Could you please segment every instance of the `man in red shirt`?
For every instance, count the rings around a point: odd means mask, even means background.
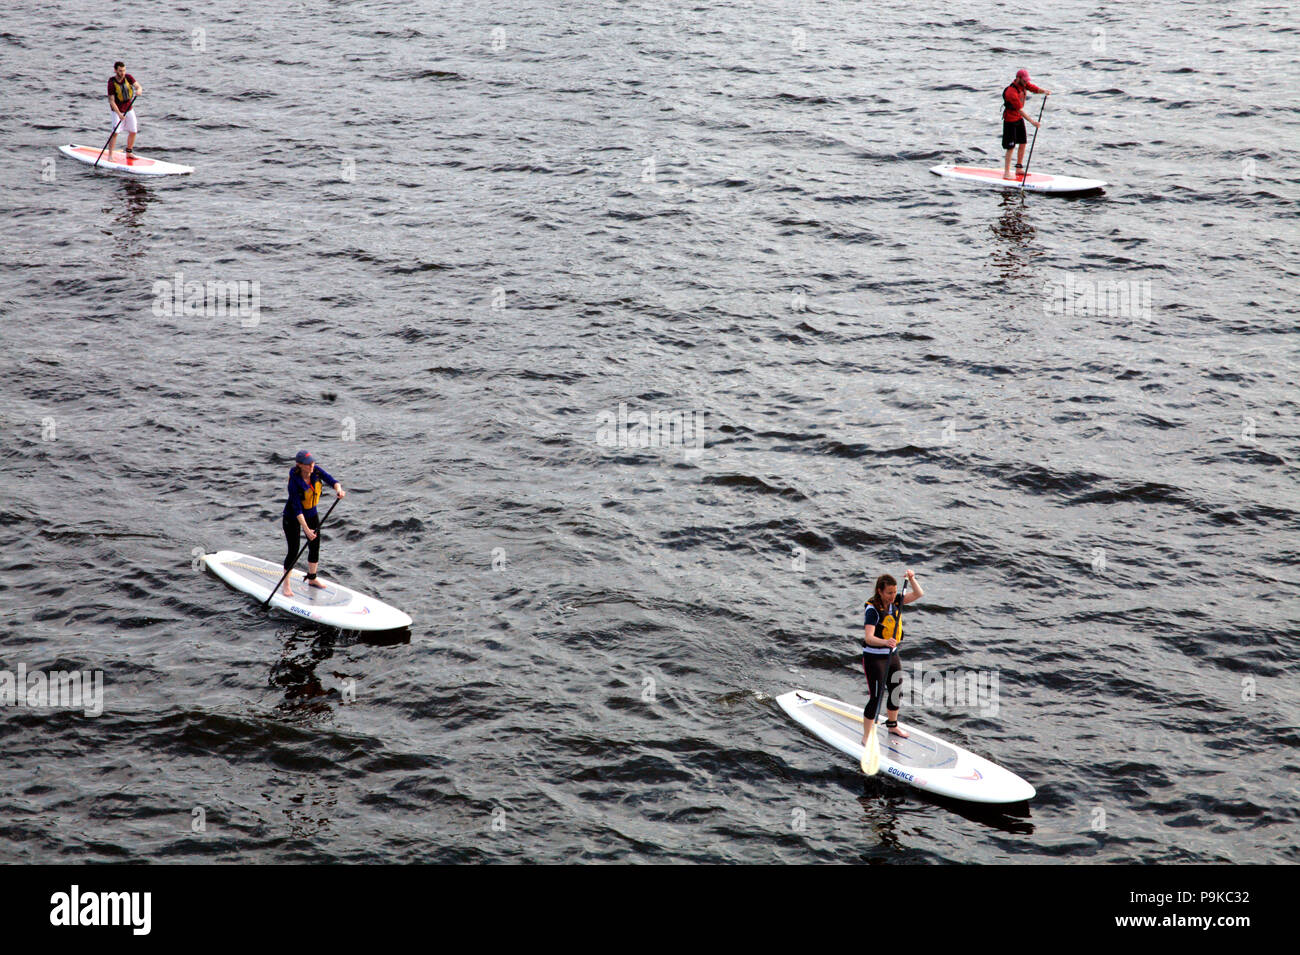
[[[127,134],[126,154],[131,155],[138,130],[138,121],[133,108],[133,100],[144,91],[134,77],[127,73],[123,62],[119,61],[114,64],[114,75],[108,79],[108,96],[109,104],[115,119],[107,150],[110,157],[115,149],[116,131],[120,126]]]
[[[1027,142],[1025,120],[1033,124],[1036,129],[1040,127],[1040,123],[1024,115],[1026,93],[1040,93],[1046,96],[1051,94],[1033,84],[1027,69],[1019,69],[1012,84],[1003,89],[1004,106],[1002,144],[1005,151],[1003,179],[1015,181],[1022,179],[1024,173],[1023,164]],[[1019,150],[1016,165],[1016,176],[1011,174],[1011,156],[1018,144]]]

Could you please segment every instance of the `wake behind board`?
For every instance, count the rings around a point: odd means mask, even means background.
[[[269,605],[294,615],[343,630],[378,631],[407,628],[413,620],[406,614],[376,599],[327,580],[325,589],[310,587],[301,571],[293,570],[290,579],[294,597],[285,597],[278,588]],[[283,574],[283,567],[273,562],[231,551],[222,551],[202,557],[207,568],[229,585],[264,602]]]
[[[899,726],[911,734],[905,739],[895,736],[882,727],[878,731],[880,753],[879,772],[941,796],[972,802],[990,804],[1007,804],[1027,801],[1036,795],[1035,788],[1013,773],[968,751],[900,722]],[[793,719],[822,740],[859,761],[863,755],[862,736],[863,718],[861,708],[808,691],[792,691],[779,696],[776,701]]]
[[[1002,169],[996,169],[956,165],[942,165],[931,168],[930,172],[945,177],[999,187],[1020,190],[1022,181],[1024,190],[1047,193],[1075,193],[1096,191],[1108,184],[1103,181],[1076,177],[1052,175],[1030,172],[1027,177],[1022,173],[1012,180],[1004,179]]]
[[[137,155],[129,156],[121,150],[116,150],[111,153],[104,151],[101,157],[101,148],[73,144],[60,147],[60,152],[71,158],[94,166],[98,157],[97,168],[123,172],[136,175],[147,175],[152,176],[188,174],[194,172],[193,167],[176,164]]]

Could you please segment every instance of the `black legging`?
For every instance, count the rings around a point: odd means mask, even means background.
[[[301,528],[295,515],[284,514],[282,521],[282,526],[287,542],[287,552],[284,560],[283,567],[286,571],[294,566],[301,544]],[[309,515],[304,511],[304,515],[307,524],[312,530],[317,532],[316,537],[308,543],[308,557],[309,563],[318,562],[321,537],[319,532],[320,522],[319,514],[314,512]]]
[[[885,702],[883,709],[897,709],[901,701],[901,665],[898,652],[887,654],[874,654],[862,653],[863,665],[869,688],[869,698],[864,710],[864,721],[871,722],[878,714],[878,708],[881,702]],[[888,700],[882,700],[888,684]]]

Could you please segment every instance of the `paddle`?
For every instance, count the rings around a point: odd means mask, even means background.
[[[879,771],[880,753],[876,724],[879,707],[879,702],[876,711],[873,715],[868,728],[867,741],[864,748],[863,756],[860,762],[860,767],[863,773],[868,776],[873,776]]]
[[[887,685],[881,688],[882,696],[877,698],[877,705],[867,729],[867,738],[862,758],[860,762],[860,767],[865,775],[873,776],[878,772],[880,759],[880,750],[876,723],[883,698],[888,695],[889,689]],[[901,595],[906,595],[908,582],[905,578]],[[893,656],[897,651],[896,645],[890,653],[891,662]],[[899,620],[901,624],[901,602]]]
[[[117,122],[113,130],[97,158],[93,166],[97,168],[98,163],[109,143],[113,140],[125,114],[125,112],[129,112],[133,107],[134,99],[138,97],[139,93],[136,93],[129,102],[126,110],[121,113]]]
[[[1024,193],[1024,185],[1029,173],[1029,169],[1032,162],[1032,157],[1039,127],[1040,126],[1036,125],[1034,135],[1031,143],[1031,147],[1023,175],[1022,174],[1020,190],[1022,198]],[[1047,98],[1049,94],[1044,94],[1038,119],[1040,125]]]
[[[274,596],[297,562],[310,544],[310,540],[306,540],[303,544],[293,562],[285,572],[275,586],[266,600],[262,602],[262,607],[267,607]],[[336,496],[333,502],[320,522],[316,531],[318,536],[330,514],[340,499]]]

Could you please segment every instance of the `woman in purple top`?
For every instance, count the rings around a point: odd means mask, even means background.
[[[318,532],[320,520],[316,507],[321,497],[323,485],[330,485],[340,500],[346,496],[340,484],[319,466],[310,451],[300,450],[295,457],[296,464],[290,473],[288,481],[288,498],[283,512],[282,525],[287,541],[287,552],[283,566],[286,571],[290,570],[296,560],[300,545],[300,535],[305,534],[309,543],[308,552],[309,563],[306,578],[309,585],[324,588],[324,584],[317,579],[320,539]],[[290,585],[290,575],[286,573],[281,593],[289,597],[293,596]]]

